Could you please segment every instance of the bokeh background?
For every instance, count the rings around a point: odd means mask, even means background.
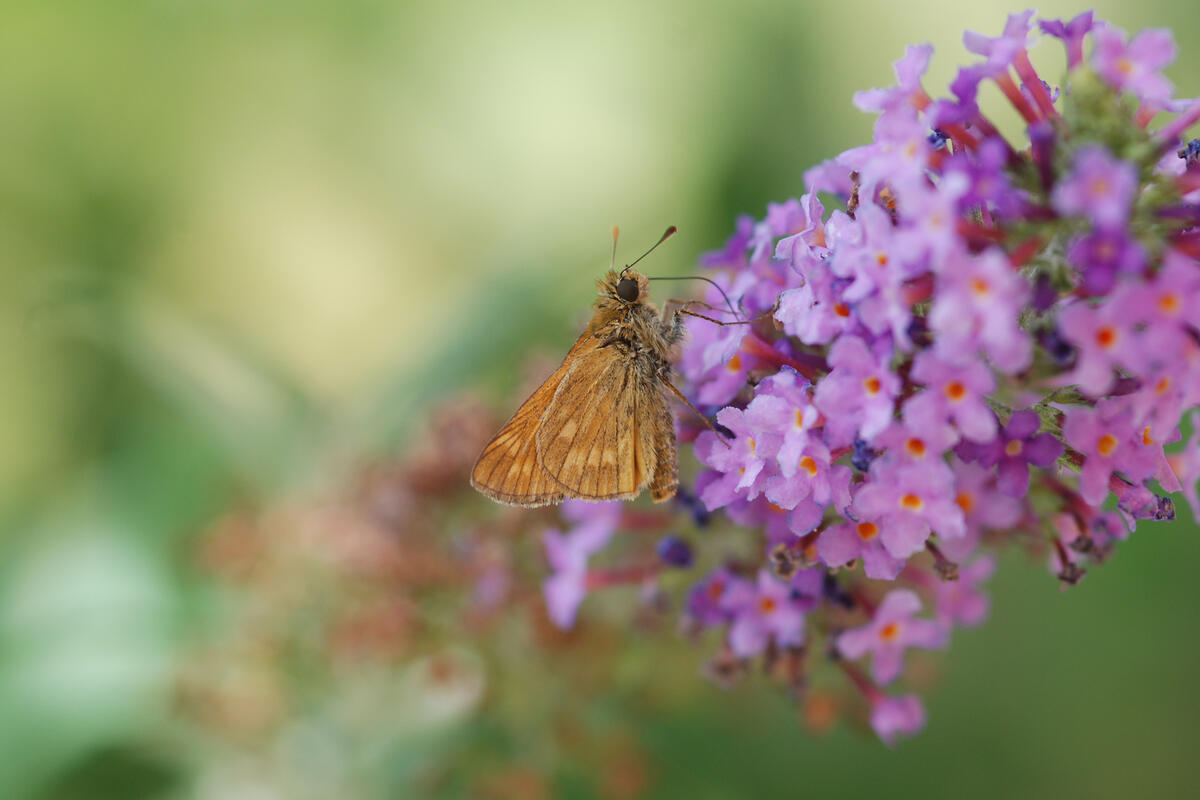
[[[699,675],[702,652],[665,631],[637,653],[613,615],[612,631],[523,652],[503,619],[493,622],[480,655],[470,630],[450,626],[393,656],[311,675],[322,648],[255,672],[239,647],[253,649],[262,610],[261,581],[228,588],[209,556],[241,542],[240,513],[266,514],[273,544],[271,591],[320,603],[323,593],[355,592],[355,580],[288,562],[293,533],[318,523],[336,535],[348,524],[318,498],[349,496],[365,465],[390,463],[427,434],[429,409],[475,390],[493,413],[510,410],[528,359],[565,350],[585,316],[617,222],[627,256],[676,223],[683,233],[653,257],[653,273],[682,274],[731,232],[735,216],[801,193],[807,166],[869,139],[872,120],[852,109],[852,92],[892,81],[890,66],[908,43],[932,41],[937,53],[925,86],[936,96],[963,59],[962,29],[998,32],[1010,7],[990,2],[616,2],[597,4],[318,0],[5,2],[0,12],[0,797],[752,797],[817,793],[1000,797],[1182,796],[1194,791],[1194,743],[1200,739],[1200,644],[1194,574],[1200,540],[1186,510],[1175,525],[1147,526],[1080,586],[1063,594],[1043,566],[1013,554],[994,581],[991,623],[961,636],[930,668],[927,732],[892,752],[851,724],[812,733],[783,692],[755,679],[725,694]],[[1182,97],[1200,95],[1200,9],[1188,0],[1095,3],[1100,15],[1129,30],[1170,26],[1183,47],[1171,75]],[[424,691],[421,681],[442,653],[453,653],[452,692]],[[576,684],[552,682],[592,661],[597,647],[611,667]],[[1050,80],[1061,70],[1061,49],[1048,42],[1034,58]],[[214,702],[195,683],[241,697],[214,723]],[[545,726],[547,703],[572,706],[571,722]],[[1073,17],[1077,3],[1042,2],[1042,14]],[[280,682],[304,691],[271,705]]]

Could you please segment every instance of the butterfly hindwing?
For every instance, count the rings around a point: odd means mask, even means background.
[[[654,429],[656,433],[652,444],[656,457],[656,466],[650,481],[649,489],[653,500],[658,503],[667,500],[674,496],[678,487],[677,448],[673,416],[660,387],[656,386],[658,396],[663,398],[656,410],[660,419]]]

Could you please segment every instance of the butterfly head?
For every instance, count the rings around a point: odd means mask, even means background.
[[[648,278],[640,273],[627,268],[618,273],[610,271],[604,283],[604,288],[607,294],[624,305],[632,305],[645,301],[648,297]]]

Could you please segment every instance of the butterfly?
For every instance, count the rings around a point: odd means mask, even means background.
[[[555,372],[533,393],[483,449],[474,466],[470,484],[493,500],[512,505],[533,507],[559,503],[568,497],[597,501],[635,498],[647,487],[656,503],[670,499],[677,490],[677,445],[669,397],[672,393],[700,415],[670,381],[672,348],[684,335],[681,315],[690,312],[680,309],[662,318],[648,299],[649,279],[629,266],[618,272],[612,269],[597,283],[599,292],[591,320]],[[635,263],[676,232],[673,226]]]

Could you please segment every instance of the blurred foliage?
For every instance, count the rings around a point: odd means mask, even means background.
[[[675,222],[684,233],[653,263],[677,275],[725,237],[735,216],[800,192],[805,167],[868,138],[871,121],[851,108],[851,92],[891,81],[889,65],[909,42],[932,41],[938,50],[927,86],[939,89],[962,58],[961,29],[998,30],[1010,6],[923,1],[917,4],[685,3],[564,4],[347,0],[5,3],[0,18],[0,484],[0,797],[221,797],[253,785],[261,796],[429,795],[499,797],[748,797],[809,786],[931,795],[1182,795],[1192,780],[1185,748],[1200,735],[1197,632],[1188,624],[1197,531],[1186,521],[1134,537],[1112,564],[1061,597],[1037,566],[1013,558],[995,581],[993,622],[957,640],[929,697],[930,729],[896,753],[841,727],[821,739],[805,732],[787,698],[753,684],[724,695],[698,677],[702,654],[681,640],[628,649],[620,615],[603,616],[544,656],[523,648],[537,610],[499,620],[482,657],[467,630],[440,628],[420,645],[335,671],[314,642],[302,661],[273,663],[275,678],[304,691],[296,704],[276,709],[271,735],[229,729],[261,719],[259,675],[205,653],[221,644],[264,645],[252,616],[263,595],[215,577],[202,556],[215,538],[252,547],[256,531],[279,530],[269,553],[286,553],[297,526],[270,516],[285,507],[331,514],[370,464],[389,464],[428,427],[426,410],[460,387],[483,386],[505,408],[531,352],[562,353],[590,302],[593,279],[607,262],[607,226],[621,222],[625,254]],[[1182,0],[1098,4],[1099,14],[1127,28],[1171,26],[1183,50],[1172,73],[1184,96],[1198,94],[1200,12]],[[432,695],[404,700],[405,683],[430,674],[442,653],[490,677],[435,733],[405,738],[405,723]],[[319,550],[278,584],[319,607],[355,598],[355,581]],[[531,583],[541,573],[528,532],[508,552]],[[194,702],[211,685],[251,694],[244,703]],[[1078,6],[1054,1],[1043,13],[1072,16]],[[340,523],[325,529],[325,546],[337,545]],[[1052,76],[1049,48],[1035,57]],[[324,618],[301,604],[298,618]]]

